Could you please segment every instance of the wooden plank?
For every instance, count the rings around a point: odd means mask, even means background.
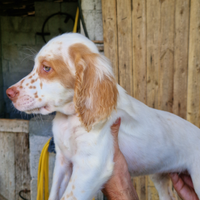
[[[103,21],[104,49],[104,53],[106,57],[110,59],[114,72],[116,80],[118,81],[118,67],[119,69],[118,62],[118,53],[117,34],[117,15],[116,0],[112,0],[106,1],[108,0],[102,0],[102,15]]]
[[[147,192],[148,192],[147,189],[147,176],[140,176],[138,177],[134,177],[133,180],[133,184],[139,198],[139,199],[143,200],[147,200],[148,195]]]
[[[146,199],[151,200],[159,200],[159,198],[157,190],[156,190],[154,185],[151,179],[148,177],[148,189],[147,187],[148,193],[148,198]]]
[[[9,200],[15,200],[15,166],[14,147],[14,134],[12,133],[8,133],[0,132],[0,148],[1,146],[0,153],[0,194],[5,198]]]
[[[13,119],[15,120],[7,119],[0,119],[0,132],[14,132],[29,133],[29,121],[27,120],[17,120]]]
[[[119,67],[119,82],[122,87],[131,95],[132,95],[132,49],[131,22],[131,0],[117,0],[117,20],[118,28],[117,26],[118,34],[118,47]]]
[[[0,196],[0,200],[8,200],[6,199],[1,195]]]
[[[15,199],[17,200],[21,200],[20,196],[19,198],[19,192],[22,190],[26,190],[24,189],[30,190],[30,180],[31,182],[29,163],[29,138],[28,134],[22,133],[16,133],[15,136],[15,147],[14,145],[15,152],[14,150],[15,156]],[[30,192],[26,193],[22,193],[23,197],[27,199],[30,199],[31,197]]]
[[[146,1],[144,0],[133,0],[132,3],[132,9],[133,7],[132,14],[132,30],[133,50],[133,79],[134,97],[145,103],[146,103],[146,52]]]
[[[174,100],[173,105],[173,112],[181,117],[186,119],[187,99],[187,89],[188,67],[188,49],[189,21],[189,0],[176,0],[175,11],[175,33],[174,54],[174,85],[173,96]]]
[[[158,99],[159,83],[159,79],[160,59],[160,2],[156,0],[150,0],[152,1],[147,1],[147,105],[154,108],[158,108]]]
[[[172,112],[173,94],[173,78],[174,56],[174,25],[175,21],[174,18],[175,6],[175,2],[174,0],[170,0],[166,1],[162,0],[161,3],[161,22],[160,20],[161,28],[161,47],[160,52],[161,50],[160,65],[160,78],[159,85],[160,83],[159,94],[159,109],[164,110],[171,112]]]
[[[133,96],[144,103],[146,103],[147,88],[146,87],[146,74],[147,70],[146,59],[146,1],[144,0],[132,0],[132,33],[133,63],[133,83],[132,81],[133,87]],[[136,191],[138,195],[139,199],[147,200],[147,177],[145,176],[141,176],[139,177],[135,177],[134,180],[136,188]]]
[[[189,51],[188,74],[188,89],[187,116],[187,120],[188,120],[197,126],[200,127],[200,77],[200,55],[199,57],[200,49],[200,30],[199,32],[200,26],[200,1],[198,0],[192,0],[191,3],[190,16],[190,20]]]

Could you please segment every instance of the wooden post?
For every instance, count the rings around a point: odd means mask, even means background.
[[[176,0],[175,11],[175,31],[174,52],[174,77],[173,104],[173,113],[178,115],[181,117],[186,119],[187,99],[187,89],[188,67],[188,49],[189,21],[189,0]]]
[[[118,49],[119,69],[119,83],[131,96],[132,94],[132,48],[131,21],[131,0],[117,0],[117,21],[118,41]]]
[[[158,108],[158,99],[159,83],[160,57],[160,2],[156,0],[150,0],[152,1],[147,1],[147,105],[154,108]]]
[[[187,120],[188,120],[197,126],[200,127],[200,1],[198,0],[192,0],[191,3],[190,18],[189,49],[189,53],[188,74],[188,89],[187,114]]]
[[[112,0],[106,1],[108,0],[102,0],[102,13],[103,21],[104,39],[104,53],[106,57],[110,59],[114,72],[116,80],[118,81],[118,75],[119,77],[118,68],[119,68],[118,63],[118,45],[117,41],[118,37],[117,32],[117,9],[116,0]]]
[[[133,79],[134,97],[138,99],[144,103],[146,103],[146,94],[147,90],[146,85],[146,76],[147,68],[146,70],[147,65],[146,60],[146,1],[144,0],[133,0],[132,3],[132,31],[133,51]]]
[[[161,35],[160,60],[160,77],[159,86],[160,84],[159,91],[159,109],[167,111],[172,112],[173,96],[173,78],[174,56],[174,22],[175,24],[174,17],[175,1],[173,0],[169,0],[167,1],[160,1],[161,3],[161,22],[160,20],[161,28]]]

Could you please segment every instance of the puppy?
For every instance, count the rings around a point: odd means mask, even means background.
[[[119,133],[119,146],[127,161],[130,172],[135,176],[153,174],[152,179],[158,191],[161,200],[171,200],[175,198],[169,184],[169,178],[164,174],[171,172],[181,172],[186,170],[190,173],[196,193],[200,199],[200,131],[197,127],[185,120],[173,114],[163,111],[150,108],[127,94],[125,90],[116,83],[110,62],[104,56],[100,55],[97,48],[90,40],[79,34],[69,33],[57,37],[51,40],[40,50],[35,59],[35,64],[32,72],[27,76],[7,90],[8,97],[12,100],[13,104],[18,110],[28,113],[35,113],[48,114],[55,111],[57,113],[53,122],[53,131],[57,153],[54,172],[53,182],[49,200],[69,199],[84,200],[91,199],[99,189],[101,189],[112,174],[114,165],[113,160],[114,149],[113,144],[113,138],[111,134],[110,128],[117,118],[121,117],[122,122]]]

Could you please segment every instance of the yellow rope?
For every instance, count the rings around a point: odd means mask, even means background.
[[[78,6],[76,13],[75,21],[73,29],[73,33],[76,33],[77,31],[78,22],[79,14],[79,8]]]
[[[49,185],[48,187],[49,179],[49,173],[48,175],[49,169],[49,164],[48,166],[49,160],[49,154],[48,149],[49,143],[51,139],[51,137],[46,144],[44,146],[41,153],[38,168],[38,172],[37,189],[37,200],[43,200],[43,191],[44,193],[44,200],[48,200],[49,194]]]

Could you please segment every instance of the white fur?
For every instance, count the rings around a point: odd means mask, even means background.
[[[84,200],[91,199],[109,178],[112,174],[113,168],[113,156],[114,152],[113,145],[113,138],[110,131],[110,127],[118,117],[121,117],[121,124],[119,134],[119,146],[127,161],[130,172],[135,176],[141,175],[154,174],[152,178],[159,193],[160,199],[165,200],[174,199],[172,192],[168,185],[169,180],[167,176],[162,176],[162,173],[188,171],[192,178],[195,190],[200,198],[200,131],[197,127],[185,120],[173,114],[148,107],[139,101],[128,95],[119,85],[117,86],[119,94],[118,98],[117,109],[113,111],[109,119],[105,122],[100,122],[94,126],[90,132],[87,132],[81,123],[74,109],[73,99],[74,91],[65,88],[58,82],[49,82],[44,80],[40,80],[43,84],[43,90],[40,89],[39,84],[36,83],[38,93],[45,95],[41,102],[35,100],[33,94],[25,87],[20,93],[21,96],[28,96],[35,103],[21,105],[14,103],[16,108],[23,111],[32,110],[37,113],[47,114],[54,111],[58,111],[53,122],[53,131],[56,147],[56,160],[54,174],[53,183],[49,200],[70,199]],[[79,43],[85,44],[93,53],[98,53],[96,46],[90,41],[83,36],[76,34],[64,34],[53,39],[43,47],[36,57],[34,71],[38,66],[38,57],[47,55],[52,58],[56,55],[60,54],[69,65],[72,74],[75,74],[75,66],[68,54],[68,49],[72,44]],[[102,78],[101,74],[105,74],[109,76],[113,74],[110,64],[107,60],[101,57],[96,66],[98,70],[99,77]],[[88,98],[87,103],[87,108],[95,106],[95,102]],[[46,111],[44,107],[45,104],[48,108]],[[60,51],[57,47],[61,47]]]

